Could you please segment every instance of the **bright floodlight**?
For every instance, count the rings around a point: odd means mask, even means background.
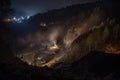
[[[31,17],[29,16],[25,17],[21,16],[22,17],[13,17],[12,20],[14,23],[21,23],[29,19]]]

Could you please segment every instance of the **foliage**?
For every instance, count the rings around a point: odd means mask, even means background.
[[[90,47],[92,45],[93,37],[92,33],[90,34],[89,35],[86,40],[86,46]]]
[[[120,25],[118,23],[115,27],[114,25],[113,31],[115,36],[114,36],[116,40],[119,36],[120,37],[118,33],[119,33],[120,29]]]
[[[107,25],[104,29],[102,36],[103,36],[103,40],[105,40],[109,35],[109,31]]]

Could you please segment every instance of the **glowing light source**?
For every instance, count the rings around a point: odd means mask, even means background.
[[[41,21],[40,26],[45,27],[47,26],[46,22],[42,22]]]
[[[12,20],[13,22],[18,23],[22,23],[24,21],[29,19],[31,17],[29,16],[25,17],[21,16],[22,17],[13,17]]]
[[[27,19],[31,18],[29,17],[31,16],[27,16]]]
[[[32,63],[30,62],[27,63],[30,65],[32,65]]]
[[[8,23],[12,21],[11,20],[10,18],[7,18],[3,20]]]
[[[43,58],[39,57],[36,59],[40,60]]]
[[[55,46],[52,46],[48,49],[53,50],[59,49],[57,45],[53,45]]]

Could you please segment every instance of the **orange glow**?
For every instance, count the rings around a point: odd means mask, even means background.
[[[45,27],[47,26],[46,22],[42,22],[41,21],[40,26]]]
[[[57,45],[55,45],[49,48],[51,50],[55,50],[59,49]]]
[[[11,20],[10,18],[7,18],[3,20],[8,23],[12,21]]]
[[[108,53],[120,54],[120,48],[118,47],[113,46],[109,44],[108,46],[107,44],[106,51]]]

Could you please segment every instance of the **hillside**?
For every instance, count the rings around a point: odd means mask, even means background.
[[[29,32],[22,37],[18,37],[16,46],[15,51],[16,49],[15,55],[31,65],[41,66],[48,65],[46,66],[51,66],[57,63],[62,62],[72,62],[77,60],[81,58],[91,51],[97,50],[99,51],[103,51],[109,53],[119,54],[120,52],[120,42],[119,44],[120,36],[120,28],[119,19],[114,16],[113,15],[112,17],[113,13],[109,14],[108,13],[106,9],[110,7],[108,6],[105,7],[106,2],[102,2],[98,1],[99,2],[89,3],[80,5],[75,5],[68,7],[56,10],[49,11],[45,13],[41,14],[38,14],[30,18],[30,20],[26,23],[30,26],[26,29],[31,31]],[[21,31],[22,33],[27,32],[25,31]],[[110,12],[114,11],[112,8],[111,11],[108,12]],[[115,3],[112,4],[115,5]]]
[[[120,71],[119,66],[120,68],[119,63],[120,65],[119,61],[120,63],[120,55],[113,54],[109,54],[102,52],[97,51],[94,51],[90,52],[90,53],[79,60],[75,61],[77,62],[69,63],[65,64],[60,68],[58,70],[63,76],[65,80],[68,80],[66,79],[71,80],[119,80],[120,78]]]
[[[1,50],[0,59],[0,75],[0,80],[36,80],[34,79],[41,80],[57,80],[55,79],[62,80],[119,80],[120,78],[120,71],[119,67],[120,57],[120,27],[119,12],[117,8],[119,7],[119,3],[115,2],[112,0],[106,0],[102,1],[99,1],[92,3],[81,4],[75,5],[70,6],[56,10],[49,11],[45,13],[41,13],[31,17],[30,19],[22,24],[18,24],[10,23],[6,25],[2,24],[2,26],[11,27],[11,33],[7,35],[9,36],[0,41],[3,43],[0,46]],[[2,35],[2,37],[6,37],[4,36]],[[111,5],[107,4],[110,3]],[[5,35],[4,31],[3,32]]]

